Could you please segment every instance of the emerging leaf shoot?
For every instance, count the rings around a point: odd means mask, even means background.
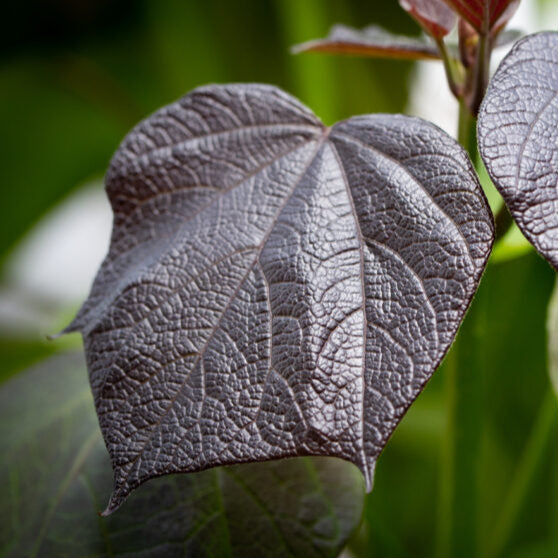
[[[458,14],[475,28],[480,33],[487,33],[490,31],[497,31],[503,27],[509,20],[518,7],[520,0],[444,0],[449,6],[453,7]]]
[[[457,19],[455,12],[442,0],[399,0],[401,7],[407,11],[421,26],[427,33],[436,38],[439,39],[448,34],[455,26]]]

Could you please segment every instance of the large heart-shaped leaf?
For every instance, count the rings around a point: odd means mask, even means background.
[[[133,488],[151,477],[177,471],[195,471],[217,465],[303,455],[332,455],[350,460],[363,471],[370,489],[375,461],[404,412],[423,387],[449,347],[478,282],[492,243],[493,223],[469,159],[459,145],[438,128],[419,119],[393,115],[357,116],[328,128],[295,99],[273,87],[258,84],[202,87],[148,118],[131,132],[115,154],[105,181],[115,215],[111,249],[94,283],[91,295],[68,330],[83,332],[96,408],[115,471],[116,487],[107,511],[115,510]]]
[[[479,149],[490,176],[502,195],[519,227],[528,239],[553,266],[558,270],[558,42],[558,33],[547,32],[527,37],[518,42],[502,62],[490,83],[479,114],[478,129]]]
[[[471,24],[478,32],[485,33],[493,29],[498,29],[507,23],[519,5],[520,0],[444,0],[449,6],[453,7],[460,16]]]
[[[440,55],[436,46],[423,40],[394,34],[375,25],[368,26],[362,30],[358,30],[339,24],[332,27],[326,38],[308,41],[292,48],[293,53],[308,52],[322,52],[334,54],[343,54],[372,57],[407,59],[439,59]]]
[[[349,463],[329,458],[302,458],[215,469],[192,475],[172,475],[149,483],[133,496],[128,506],[108,519],[98,517],[99,506],[110,492],[112,483],[111,469],[97,423],[82,358],[64,354],[20,375],[0,388],[0,471],[6,484],[0,503],[0,554],[5,558],[29,556],[52,557],[190,557],[199,558],[220,556],[233,558],[298,556],[319,558],[336,556],[360,521],[364,495],[361,474]]]
[[[454,11],[442,0],[399,0],[400,5],[430,34],[437,38],[442,38],[452,30],[456,23],[457,17]]]

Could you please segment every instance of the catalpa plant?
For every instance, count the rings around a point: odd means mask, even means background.
[[[273,86],[254,84],[202,86],[147,118],[129,133],[114,156],[106,176],[106,188],[115,215],[111,245],[88,299],[67,331],[82,332],[98,419],[114,468],[115,488],[105,514],[114,511],[135,488],[152,477],[225,465],[307,455],[337,456],[358,465],[371,489],[375,462],[394,429],[448,351],[479,283],[494,240],[493,218],[471,161],[463,147],[436,126],[418,118],[382,114],[358,116],[327,127],[299,101]],[[298,46],[296,50],[443,60],[451,89],[471,123],[478,116],[479,151],[492,178],[522,232],[554,267],[558,267],[558,34],[544,33],[524,38],[514,46],[488,85],[490,52],[510,37],[501,32],[519,2],[507,0],[401,0],[401,5],[424,28],[429,40],[394,36],[374,26],[358,31],[337,25],[328,37]],[[457,25],[457,45],[444,38]]]

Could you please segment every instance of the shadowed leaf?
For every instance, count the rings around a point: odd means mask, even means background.
[[[399,0],[401,7],[409,13],[421,26],[429,34],[437,38],[441,38],[448,34],[456,24],[457,18],[455,12],[442,0]]]
[[[362,30],[358,30],[342,25],[334,25],[326,38],[314,40],[297,45],[292,48],[292,53],[309,52],[322,52],[334,54],[344,54],[373,57],[405,59],[409,60],[424,59],[440,59],[437,48],[434,44],[415,38],[393,34],[375,25],[368,26]]]
[[[472,25],[479,32],[487,32],[494,29],[497,30],[507,23],[519,5],[520,0],[444,0],[449,6],[453,7],[458,14]]]
[[[153,480],[132,496],[128,505],[110,518],[98,517],[99,507],[111,491],[112,474],[95,415],[83,360],[75,355],[65,355],[51,360],[15,378],[0,388],[0,408],[2,413],[0,444],[0,471],[7,482],[0,504],[0,552],[4,557],[39,556],[104,557],[109,556],[174,557],[268,557],[293,556],[322,558],[337,556],[349,536],[359,523],[363,504],[363,482],[358,470],[348,463],[330,458],[303,458],[215,469],[192,475],[169,476]],[[20,409],[26,409],[24,421]]]
[[[487,169],[494,183],[502,195],[511,213],[524,235],[553,266],[558,269],[558,90],[558,33],[547,32],[527,37],[517,43],[500,65],[489,86],[480,111],[478,126],[479,149]]]
[[[84,336],[89,372],[100,424],[114,466],[116,486],[107,513],[119,506],[133,488],[152,477],[172,472],[196,471],[218,465],[302,455],[332,455],[352,461],[362,470],[370,490],[375,462],[395,426],[442,359],[451,342],[478,283],[492,243],[493,224],[470,161],[460,146],[440,129],[419,119],[393,115],[373,115],[350,118],[327,129],[305,106],[273,86],[255,85],[204,86],[151,116],[129,133],[114,157],[105,181],[115,215],[111,248],[87,300],[68,330],[80,330]]]

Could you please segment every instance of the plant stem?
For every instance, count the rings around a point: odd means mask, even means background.
[[[489,31],[480,34],[474,71],[472,87],[469,105],[471,113],[476,117],[485,94],[489,79],[490,62],[491,52],[491,40]]]
[[[476,123],[476,120],[471,113],[466,105],[466,101],[462,99],[459,103],[458,136],[458,141],[468,153],[474,166],[477,158]]]
[[[495,216],[495,242],[502,238],[508,231],[513,223],[513,219],[505,203],[503,203],[501,207]]]
[[[459,331],[457,338],[448,356],[446,372],[448,413],[446,432],[442,450],[442,473],[440,489],[439,526],[437,546],[437,555],[444,558],[477,556],[478,536],[477,522],[478,514],[478,458],[481,443],[482,417],[481,411],[483,402],[485,367],[482,341],[486,334],[486,306],[482,285]]]
[[[555,394],[548,388],[541,406],[539,412],[517,468],[505,501],[502,506],[502,514],[495,528],[487,554],[487,558],[497,558],[505,550],[519,518],[535,476],[551,441],[554,441],[556,428],[558,424],[558,407]]]
[[[484,390],[483,380],[486,368],[482,350],[486,327],[486,304],[482,283],[446,360],[447,401],[448,411],[446,433],[442,448],[442,454],[437,549],[437,554],[440,558],[477,556],[478,536],[477,521],[478,513],[478,487],[477,460],[480,450],[482,422],[481,412]],[[477,151],[475,121],[465,102],[461,100],[459,114],[459,141],[466,148],[474,163]]]
[[[460,99],[462,95],[462,86],[463,76],[459,74],[461,68],[458,61],[453,58],[448,51],[443,38],[436,38],[435,40],[439,50],[443,62],[448,85],[450,90],[457,99]]]

